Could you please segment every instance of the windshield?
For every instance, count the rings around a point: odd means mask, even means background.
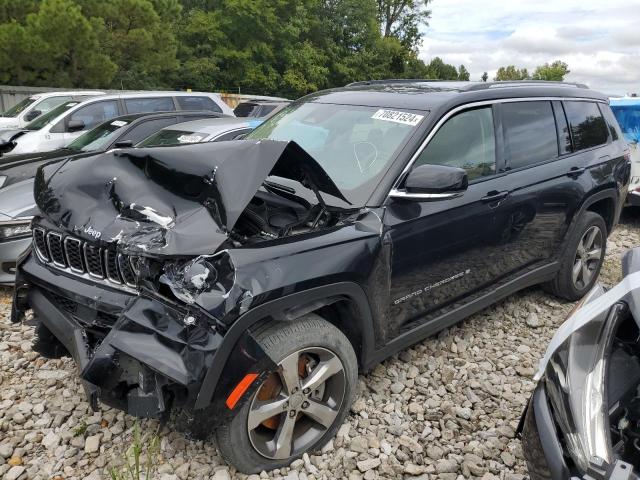
[[[136,146],[145,147],[165,145],[174,145],[194,143],[202,142],[207,138],[209,134],[201,132],[195,132],[183,130],[168,129],[166,130],[162,130],[148,137]]]
[[[130,123],[128,120],[111,120],[100,125],[82,135],[68,145],[68,148],[73,150],[86,152],[104,149],[118,136],[122,128]]]
[[[33,104],[37,99],[30,97],[25,99],[24,99],[0,115],[6,117],[15,117],[25,110],[29,105]]]
[[[640,141],[640,102],[635,105],[611,105],[611,108],[616,117],[624,135],[626,141],[632,143],[636,143]]]
[[[373,107],[315,103],[311,102],[288,106],[268,120],[247,136],[248,139],[267,139],[287,141],[293,140],[303,148],[318,162],[349,201],[355,205],[364,205],[401,147],[414,132],[417,126],[428,113],[423,111],[402,111]]]
[[[38,130],[42,128],[62,113],[68,110],[72,107],[78,104],[80,102],[67,102],[41,115],[37,118],[25,126],[25,129],[30,130]]]

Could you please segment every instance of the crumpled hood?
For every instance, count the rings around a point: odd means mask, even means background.
[[[213,253],[227,238],[230,231],[267,176],[272,174],[306,183],[314,183],[319,190],[341,198],[342,194],[316,161],[295,143],[266,140],[239,141],[117,150],[43,166],[38,172],[34,189],[36,202],[45,217],[60,228],[92,242],[117,243],[121,252],[145,255],[189,256]]]

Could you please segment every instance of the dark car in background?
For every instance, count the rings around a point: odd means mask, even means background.
[[[291,103],[291,100],[268,100],[255,99],[239,103],[234,109],[234,115],[237,117],[247,117],[262,118],[267,117],[276,113]]]
[[[617,223],[629,182],[629,150],[604,96],[580,85],[538,82],[495,83],[407,81],[372,81],[308,95],[268,119],[243,140],[164,147],[113,150],[39,168],[34,189],[40,212],[33,222],[33,248],[19,260],[11,321],[20,322],[31,308],[37,336],[35,350],[48,357],[73,356],[93,408],[101,401],[140,417],[163,417],[174,411],[178,423],[203,436],[215,431],[222,456],[242,472],[270,471],[326,444],[347,415],[356,390],[358,369],[365,372],[387,357],[525,287],[540,284],[562,298],[574,300],[588,293],[595,283],[605,255],[607,237]]]
[[[76,155],[83,155],[91,152],[104,151],[118,146],[123,147],[133,146],[164,127],[175,124],[198,119],[223,117],[222,114],[206,111],[195,111],[191,112],[164,112],[129,114],[109,120],[82,135],[65,147],[50,151],[0,157],[0,189],[13,183],[34,177],[38,167],[46,163]]]

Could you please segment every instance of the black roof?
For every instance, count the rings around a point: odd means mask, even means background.
[[[356,105],[423,110],[431,110],[444,106],[452,106],[480,101],[510,98],[535,97],[553,97],[586,98],[607,102],[609,98],[598,92],[589,89],[586,85],[574,83],[539,81],[479,82],[422,80],[395,80],[374,80],[352,83],[345,87],[317,92],[304,97],[305,100],[321,103],[352,104]]]

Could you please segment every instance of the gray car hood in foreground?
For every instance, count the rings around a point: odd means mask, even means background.
[[[33,194],[34,183],[33,179],[28,179],[8,186],[0,189],[0,213],[11,219],[30,217],[36,213],[37,209],[34,201]]]
[[[37,173],[34,198],[43,215],[59,228],[69,231],[86,240],[118,244],[120,251],[145,255],[189,256],[211,254],[228,238],[228,234],[267,176],[273,175],[298,181],[304,185],[343,199],[341,192],[316,161],[296,143],[267,140],[239,141],[117,150],[43,166]]]

